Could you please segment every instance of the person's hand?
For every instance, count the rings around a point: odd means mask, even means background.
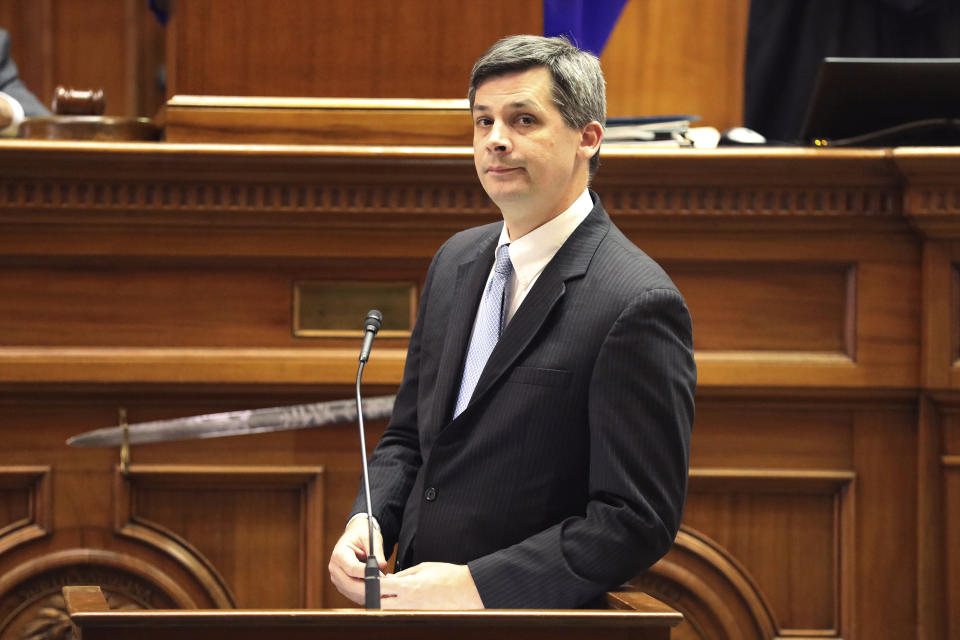
[[[14,112],[12,108],[4,97],[0,95],[0,130],[5,129],[11,123],[14,116]]]
[[[444,563],[426,562],[381,579],[381,605],[383,609],[452,609],[463,610],[484,608],[468,566]]]
[[[342,594],[357,604],[365,604],[364,574],[369,542],[368,522],[366,517],[362,516],[354,519],[348,524],[343,534],[334,547],[328,568],[333,583]],[[386,568],[387,564],[384,556],[382,536],[379,530],[374,528],[374,551],[382,573]]]

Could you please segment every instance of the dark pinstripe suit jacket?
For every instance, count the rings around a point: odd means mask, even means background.
[[[690,318],[683,299],[667,275],[612,224],[595,194],[595,208],[549,263],[503,333],[480,378],[470,404],[459,417],[451,420],[471,329],[502,222],[455,234],[437,253],[429,270],[392,419],[370,460],[373,502],[388,551],[398,541],[398,561],[403,567],[426,561],[467,563],[486,607],[572,608],[582,606],[656,561],[667,551],[679,527],[686,490],[690,434],[694,415],[695,368]],[[361,494],[353,512],[364,510]]]

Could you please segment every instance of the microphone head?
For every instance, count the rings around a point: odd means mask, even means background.
[[[364,327],[365,331],[371,331],[375,334],[379,331],[382,325],[382,315],[380,311],[375,309],[369,311],[364,322]]]

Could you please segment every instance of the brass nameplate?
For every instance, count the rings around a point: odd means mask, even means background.
[[[409,337],[415,319],[417,300],[417,288],[414,282],[355,282],[333,281],[300,281],[294,283],[293,298],[293,334],[297,337],[346,337],[353,338],[362,333],[362,324],[367,312],[372,309],[379,309],[384,317],[380,337]]]

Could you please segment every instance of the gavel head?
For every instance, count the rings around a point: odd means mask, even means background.
[[[105,111],[105,101],[103,89],[80,90],[68,89],[62,86],[57,86],[52,101],[52,112],[57,115],[102,115]]]

